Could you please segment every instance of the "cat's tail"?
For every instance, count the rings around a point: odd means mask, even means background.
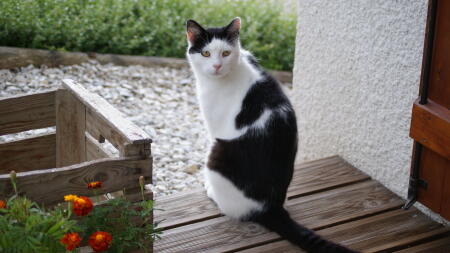
[[[262,225],[268,229],[278,233],[283,238],[298,246],[304,250],[311,253],[357,253],[357,252],[340,245],[327,240],[318,235],[311,230],[297,223],[293,220],[285,209],[281,207],[254,215],[251,220]]]

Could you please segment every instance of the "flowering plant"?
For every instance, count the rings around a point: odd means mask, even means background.
[[[16,194],[7,201],[0,200],[0,248],[0,252],[9,249],[14,249],[18,252],[65,252],[63,251],[78,252],[80,245],[88,245],[96,252],[127,252],[134,249],[142,249],[146,252],[146,246],[161,233],[152,222],[153,201],[145,200],[143,192],[144,186],[143,176],[138,180],[141,187],[142,201],[137,203],[132,203],[124,197],[109,199],[103,203],[95,205],[89,197],[71,194],[63,197],[68,204],[66,208],[59,206],[50,211],[46,211],[26,198],[18,196],[15,181],[15,173],[11,173],[11,182]],[[98,197],[97,190],[101,189],[103,183],[96,181],[87,184],[87,188],[94,190],[94,194]],[[21,240],[16,239],[21,236]]]
[[[12,172],[10,178],[16,194],[9,199],[0,201],[0,252],[20,252],[24,253],[45,252],[64,252],[64,246],[60,241],[64,234],[72,230],[77,230],[76,221],[68,218],[65,210],[61,207],[56,207],[55,209],[47,211],[40,207],[35,203],[24,197],[18,196],[15,181],[15,173]],[[71,244],[75,245],[75,241]]]

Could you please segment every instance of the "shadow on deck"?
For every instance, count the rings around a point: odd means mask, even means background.
[[[433,221],[413,207],[407,211],[400,209],[405,201],[339,157],[335,156],[297,165],[288,194],[287,209],[296,221],[314,230],[326,238],[363,252],[450,252],[450,229]],[[244,252],[248,253],[279,252],[303,252],[273,233],[254,223],[239,223],[221,215],[215,205],[207,197],[204,191],[200,190],[157,198],[156,205],[165,211],[155,211],[155,221],[164,220],[160,225],[165,229],[161,239],[154,243],[154,252]]]

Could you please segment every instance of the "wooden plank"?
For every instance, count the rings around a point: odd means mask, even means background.
[[[4,143],[0,144],[0,174],[6,174],[13,170],[17,172],[21,172],[33,170],[52,168],[56,166],[56,136],[54,132],[47,134],[39,135],[16,141]]]
[[[450,47],[448,46],[450,43],[450,16],[447,14],[450,13],[450,1],[438,1],[438,3],[435,30],[435,37],[433,45],[432,61],[431,65],[429,91],[428,97],[445,108],[450,110],[450,73],[449,69],[450,63]]]
[[[430,100],[429,99],[427,104],[421,105],[416,101],[413,106],[410,133],[410,137],[435,152],[450,160],[450,110]]]
[[[332,188],[357,182],[368,179],[369,177],[356,169],[337,156],[333,156],[315,161],[295,165],[294,179],[288,191],[288,195],[292,198],[298,196],[302,196]],[[161,224],[162,227],[170,228],[199,221],[216,217],[220,215],[218,209],[211,202],[201,188],[192,192],[186,194],[182,193],[157,198],[156,203],[156,207],[166,211],[155,210],[155,215],[158,220],[164,220]],[[314,181],[320,182],[319,184]]]
[[[287,208],[297,222],[313,229],[323,228],[334,225],[372,215],[385,211],[400,208],[403,201],[378,183],[374,181],[369,181],[339,188],[325,192],[322,192],[288,201]],[[269,231],[254,223],[241,223],[234,221],[227,217],[219,217],[171,229],[165,230],[162,239],[155,242],[155,252],[220,252],[238,250],[281,239],[278,235]],[[160,216],[155,211],[155,220],[160,220]]]
[[[289,199],[304,195],[337,187],[371,179],[370,177],[357,169],[338,156],[334,156],[326,158],[296,165],[294,175],[287,195]]]
[[[89,133],[85,133],[86,149],[86,160],[89,161],[102,158],[106,158],[115,157],[109,151],[101,146],[97,140],[92,137]]]
[[[60,168],[17,173],[17,183],[19,191],[24,194],[29,198],[39,203],[54,204],[62,201],[64,195],[71,194],[87,195],[88,196],[94,193],[87,188],[87,183],[91,181],[102,181],[102,190],[105,192],[112,192],[120,190],[127,187],[132,187],[137,184],[139,176],[144,175],[146,181],[150,181],[151,173],[148,168],[149,160],[135,157],[127,158],[113,158],[101,159]],[[0,175],[0,195],[10,195],[13,191],[10,182],[9,175]]]
[[[15,133],[35,129],[55,126],[55,90],[28,95],[24,95],[13,97],[0,99],[0,135]]]
[[[393,249],[403,248],[408,245],[441,235],[448,233],[449,229],[444,227],[440,224],[435,222],[419,211],[415,209],[407,211],[400,209],[384,214],[330,228],[319,233],[326,237],[339,242],[354,249],[366,252],[374,252],[389,251]]]
[[[412,247],[408,248],[398,251],[395,252],[398,253],[445,253],[450,252],[450,236],[447,236],[447,237],[422,244]]]
[[[444,189],[449,186],[444,185],[445,173],[447,171],[449,171],[450,165],[449,161],[438,154],[429,149],[425,147],[422,149],[419,168],[419,178],[427,182],[427,188],[421,187],[418,188],[418,201],[425,205],[434,211],[438,213],[442,210],[442,201],[445,197],[443,194]]]
[[[98,139],[102,136],[110,141],[115,147],[120,147],[126,144],[134,144],[151,143],[151,140],[147,133],[125,118],[120,112],[99,96],[89,92],[80,85],[69,79],[64,79],[63,82],[64,87],[66,88],[81,101],[85,104],[87,109],[86,118],[86,129],[94,138]]]
[[[179,193],[161,197],[156,199],[155,206],[158,210],[155,210],[155,221],[161,221],[160,227],[166,229],[180,226],[196,222],[221,216],[221,215],[217,207],[206,195],[203,189],[191,190],[193,191]]]
[[[407,211],[401,210],[396,210],[329,228],[318,231],[317,233],[332,241],[337,242],[351,248],[365,253],[374,252],[389,252],[407,247],[412,244],[422,242],[444,234],[448,233],[449,229],[431,220],[423,214],[413,208]],[[288,242],[284,240],[277,242],[268,244],[241,251],[241,253],[296,252],[297,248]]]
[[[150,143],[138,143],[136,144],[128,144],[122,147],[120,151],[120,156],[124,157],[133,156],[138,156],[147,158],[149,162],[148,161],[147,167],[150,172],[147,183],[152,183],[152,167],[153,161],[150,150]],[[135,196],[140,194],[141,190],[140,186],[135,186],[131,187],[128,187],[124,189],[124,193],[127,198],[134,198]]]
[[[85,127],[85,112],[86,110],[84,105],[74,96],[67,90],[62,89],[57,91],[56,96],[56,166],[59,167],[66,166],[86,161]]]
[[[281,240],[283,241],[278,241],[271,243],[265,244],[260,246],[254,247],[240,251],[237,252],[242,253],[292,253],[306,253],[308,252],[304,251],[285,240]]]
[[[441,216],[450,221],[450,169],[445,170],[443,186],[442,192],[443,190],[442,196],[441,213],[440,211]],[[447,162],[447,168],[450,168],[450,162],[448,159]]]

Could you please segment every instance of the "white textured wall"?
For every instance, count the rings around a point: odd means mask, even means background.
[[[337,154],[382,183],[399,195],[406,199],[412,146],[412,140],[408,137],[412,104],[418,93],[427,6],[427,0],[299,0],[298,11],[298,21],[293,98],[297,113],[299,129],[299,148],[298,161],[310,160]]]

